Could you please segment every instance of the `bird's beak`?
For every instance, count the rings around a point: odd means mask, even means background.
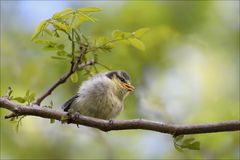
[[[135,87],[133,86],[129,83],[124,83],[122,84],[124,88],[128,91],[134,91]]]

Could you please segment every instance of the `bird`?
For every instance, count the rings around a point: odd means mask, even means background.
[[[125,71],[121,70],[113,70],[115,71],[110,71],[102,73],[99,73],[87,80],[83,82],[78,91],[76,95],[71,98],[62,105],[62,109],[67,112],[71,114],[76,113],[76,112],[81,115],[88,116],[96,118],[108,120],[112,120],[116,118],[123,110],[124,106],[124,101],[126,97],[129,93],[135,89],[133,85],[131,85],[130,78],[129,74]]]

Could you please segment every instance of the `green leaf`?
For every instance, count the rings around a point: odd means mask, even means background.
[[[140,38],[141,38],[143,34],[150,30],[149,28],[141,28],[139,29],[134,32],[133,33],[135,37]]]
[[[174,142],[174,146],[177,151],[182,152],[183,152],[183,149],[175,143]]]
[[[38,39],[34,40],[35,43],[40,44],[52,45],[56,45],[56,43],[52,42],[52,41],[40,39]]]
[[[58,44],[56,47],[61,50],[63,50],[65,48],[64,44]]]
[[[50,30],[46,28],[45,30],[44,28],[44,33],[45,31],[48,35],[52,36],[52,34],[51,30]]]
[[[50,119],[50,123],[55,123],[55,119]]]
[[[119,30],[114,30],[112,33],[112,37],[116,39],[122,39],[123,37],[123,32],[122,32]]]
[[[61,11],[54,14],[52,18],[55,19],[57,19],[61,17],[62,19],[63,17],[61,16],[72,13],[74,11],[70,8],[66,8],[68,9],[65,9]]]
[[[78,76],[77,72],[75,72],[70,76],[72,77],[70,77],[72,82],[74,83],[78,82]]]
[[[175,137],[175,141],[177,142],[183,139],[184,137],[184,135],[178,135],[180,136]]]
[[[15,100],[21,103],[27,102],[25,101],[27,100],[21,97],[16,97],[12,99]]]
[[[46,51],[55,51],[57,49],[55,47],[48,45],[50,46],[45,46],[42,48]]]
[[[69,119],[68,116],[61,116],[61,121],[64,122]]]
[[[88,21],[92,22],[96,22],[96,20],[94,18],[80,12],[77,13],[79,14],[76,14],[79,21],[82,22]]]
[[[11,94],[12,96],[13,91],[14,90],[10,89],[9,94],[8,96],[11,97]]]
[[[38,24],[32,37],[32,41],[33,40],[38,37],[39,33],[40,34],[46,27],[47,29],[48,23],[47,24],[48,20],[44,20],[42,21]]]
[[[70,27],[73,28],[79,28],[80,26],[84,21],[88,21],[86,20],[88,19],[84,20],[84,18],[78,18],[81,17],[81,16],[77,14],[74,18],[73,16],[72,19]]]
[[[54,32],[54,36],[59,38],[60,36],[58,32],[57,31],[56,29]]]
[[[192,144],[188,145],[187,149],[188,148],[192,150],[200,150],[200,142],[198,141],[193,142]]]
[[[29,103],[30,102],[33,102],[35,99],[36,94],[35,93],[31,93],[28,98]]]
[[[66,60],[66,58],[64,57],[52,56],[51,57],[52,59],[61,60]]]
[[[192,143],[195,139],[196,138],[186,138],[188,139],[184,139],[182,143],[183,146],[187,146]]]
[[[80,8],[76,10],[78,11],[76,12],[98,12],[102,10],[99,8]]]
[[[105,37],[97,37],[95,40],[95,44],[97,47],[101,46],[106,43],[107,43],[107,38]]]
[[[59,51],[57,53],[58,56],[66,56],[67,54],[67,52],[63,50]]]
[[[133,37],[132,34],[133,33],[127,32],[123,32],[119,30],[114,30],[112,33],[112,37],[115,39],[127,39],[131,37]]]
[[[25,96],[26,100],[29,96],[30,92],[31,91],[27,90]]]
[[[53,21],[55,22],[52,22],[55,27],[55,28],[60,29],[61,29],[67,32],[68,31],[70,30],[70,27],[67,25],[63,23],[57,21]]]
[[[128,39],[131,44],[131,45],[140,50],[143,51],[145,50],[145,44],[144,46],[143,42],[136,38],[130,38]]]
[[[53,101],[51,99],[49,107],[50,108],[54,107],[53,106]]]
[[[115,47],[113,43],[110,42],[108,43],[103,47],[106,49],[111,49]]]

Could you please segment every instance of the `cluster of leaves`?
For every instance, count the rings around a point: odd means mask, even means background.
[[[182,152],[183,152],[184,149],[196,150],[200,150],[200,142],[195,140],[196,139],[192,137],[188,138],[184,138],[184,135],[180,135],[174,138],[174,146],[177,151]]]
[[[9,99],[14,100],[20,103],[27,103],[25,104],[30,105],[35,99],[36,94],[32,92],[31,92],[28,90],[26,91],[25,96],[21,97],[17,96],[19,97],[14,97],[13,95],[13,91],[12,88],[9,92]]]
[[[50,19],[44,20],[36,27],[35,32],[32,37],[32,40],[36,43],[38,43],[44,45],[44,49],[47,50],[51,50],[56,51],[56,56],[52,56],[51,58],[55,59],[64,60],[68,58],[71,59],[77,54],[79,55],[79,50],[76,50],[77,46],[79,47],[80,43],[84,43],[88,44],[88,43],[87,39],[79,29],[81,25],[85,22],[96,22],[96,18],[92,17],[91,13],[100,11],[102,9],[96,8],[82,8],[75,10],[74,10],[70,8],[65,9],[65,10],[55,13]],[[71,51],[66,51],[65,46],[65,44],[62,44],[51,39],[62,38],[63,34],[67,35],[68,40],[73,44],[72,47]],[[44,39],[45,34],[47,37],[48,35],[47,39]]]
[[[96,22],[96,19],[92,15],[92,13],[97,12],[102,10],[98,8],[80,8],[76,10],[70,9],[72,8],[68,8],[64,10],[54,14],[50,19],[44,20],[37,26],[35,32],[32,37],[32,39],[35,43],[39,43],[44,45],[44,50],[53,50],[56,52],[56,56],[51,56],[51,58],[61,60],[74,59],[78,56],[80,51],[79,48],[81,44],[88,46],[87,53],[92,53],[94,60],[97,61],[98,53],[103,52],[110,52],[114,47],[114,43],[122,41],[126,42],[136,48],[143,51],[145,48],[144,43],[140,39],[144,33],[148,31],[148,28],[143,28],[139,29],[134,32],[125,32],[118,30],[113,31],[111,40],[105,37],[95,38],[88,38],[80,29],[83,23],[88,22]],[[64,42],[71,42],[72,46],[70,51],[65,50],[65,44],[60,43],[53,40],[54,39],[63,38],[63,35],[66,35],[69,40]],[[76,75],[73,74],[72,81],[76,82],[77,80]],[[88,60],[84,54],[81,59],[86,62]]]
[[[101,9],[97,8],[82,8],[75,10],[77,11],[72,10],[74,9],[68,8],[54,14],[51,19],[44,20],[41,22],[39,24],[36,28],[35,32],[32,37],[32,40],[36,39],[41,33],[45,32],[50,35],[55,35],[53,36],[59,37],[59,33],[57,32],[62,31],[68,33],[73,29],[78,29],[82,23],[87,22],[96,22],[96,19],[92,17],[90,13],[95,12],[101,11]],[[52,30],[48,29],[49,25],[52,25]]]
[[[145,49],[145,46],[143,42],[140,39],[143,35],[145,33],[150,30],[148,29],[150,28],[141,28],[133,32],[125,32],[118,30],[114,30],[112,33],[112,39],[108,40],[107,38],[103,37],[102,37],[95,39],[93,47],[93,51],[99,51],[97,50],[104,51],[111,51],[112,48],[114,48],[114,43],[119,42],[123,42],[129,44],[138,49],[142,51],[146,50]]]

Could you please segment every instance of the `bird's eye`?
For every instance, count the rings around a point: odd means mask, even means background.
[[[124,78],[120,77],[119,78],[122,82],[126,82]]]

